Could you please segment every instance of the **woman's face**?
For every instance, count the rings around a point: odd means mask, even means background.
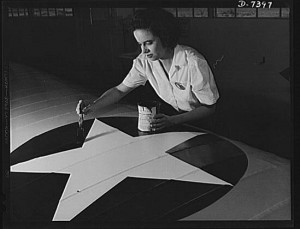
[[[133,32],[133,33],[136,40],[141,47],[142,52],[149,60],[154,61],[159,59],[163,59],[167,57],[167,49],[163,47],[161,41],[159,37],[153,35],[149,30],[142,29],[138,29]]]

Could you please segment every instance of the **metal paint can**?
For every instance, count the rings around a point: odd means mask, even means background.
[[[160,103],[157,101],[146,101],[142,102],[139,102],[138,105],[138,115],[139,113],[138,122],[138,130],[145,132],[152,132],[153,130],[150,125],[151,123],[151,121],[154,115],[159,113],[159,111]]]

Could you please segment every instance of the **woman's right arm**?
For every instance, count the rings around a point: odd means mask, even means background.
[[[96,110],[101,109],[105,107],[115,103],[122,99],[122,98],[134,89],[134,88],[129,87],[122,83],[117,86],[110,89],[105,92],[98,98],[92,102],[88,104],[84,104],[84,103],[81,99],[77,105],[76,110],[76,111],[78,115],[82,113],[86,115]]]

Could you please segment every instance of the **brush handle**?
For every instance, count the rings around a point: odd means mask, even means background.
[[[83,123],[84,119],[83,108],[83,102],[81,99],[79,102],[79,118],[78,123],[80,128],[82,128]]]

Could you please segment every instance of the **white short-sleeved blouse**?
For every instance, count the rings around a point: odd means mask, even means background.
[[[172,64],[168,76],[165,72],[158,60],[154,61],[148,60],[144,54],[140,54],[136,59],[134,59],[132,67],[128,74],[123,81],[126,86],[135,88],[141,85],[145,85],[146,81],[148,80],[160,98],[171,105],[177,110],[188,111],[195,109],[203,104],[208,105],[213,105],[219,97],[218,89],[217,89],[213,74],[205,58],[194,49],[190,47],[181,45],[177,45],[174,50],[174,54]]]

